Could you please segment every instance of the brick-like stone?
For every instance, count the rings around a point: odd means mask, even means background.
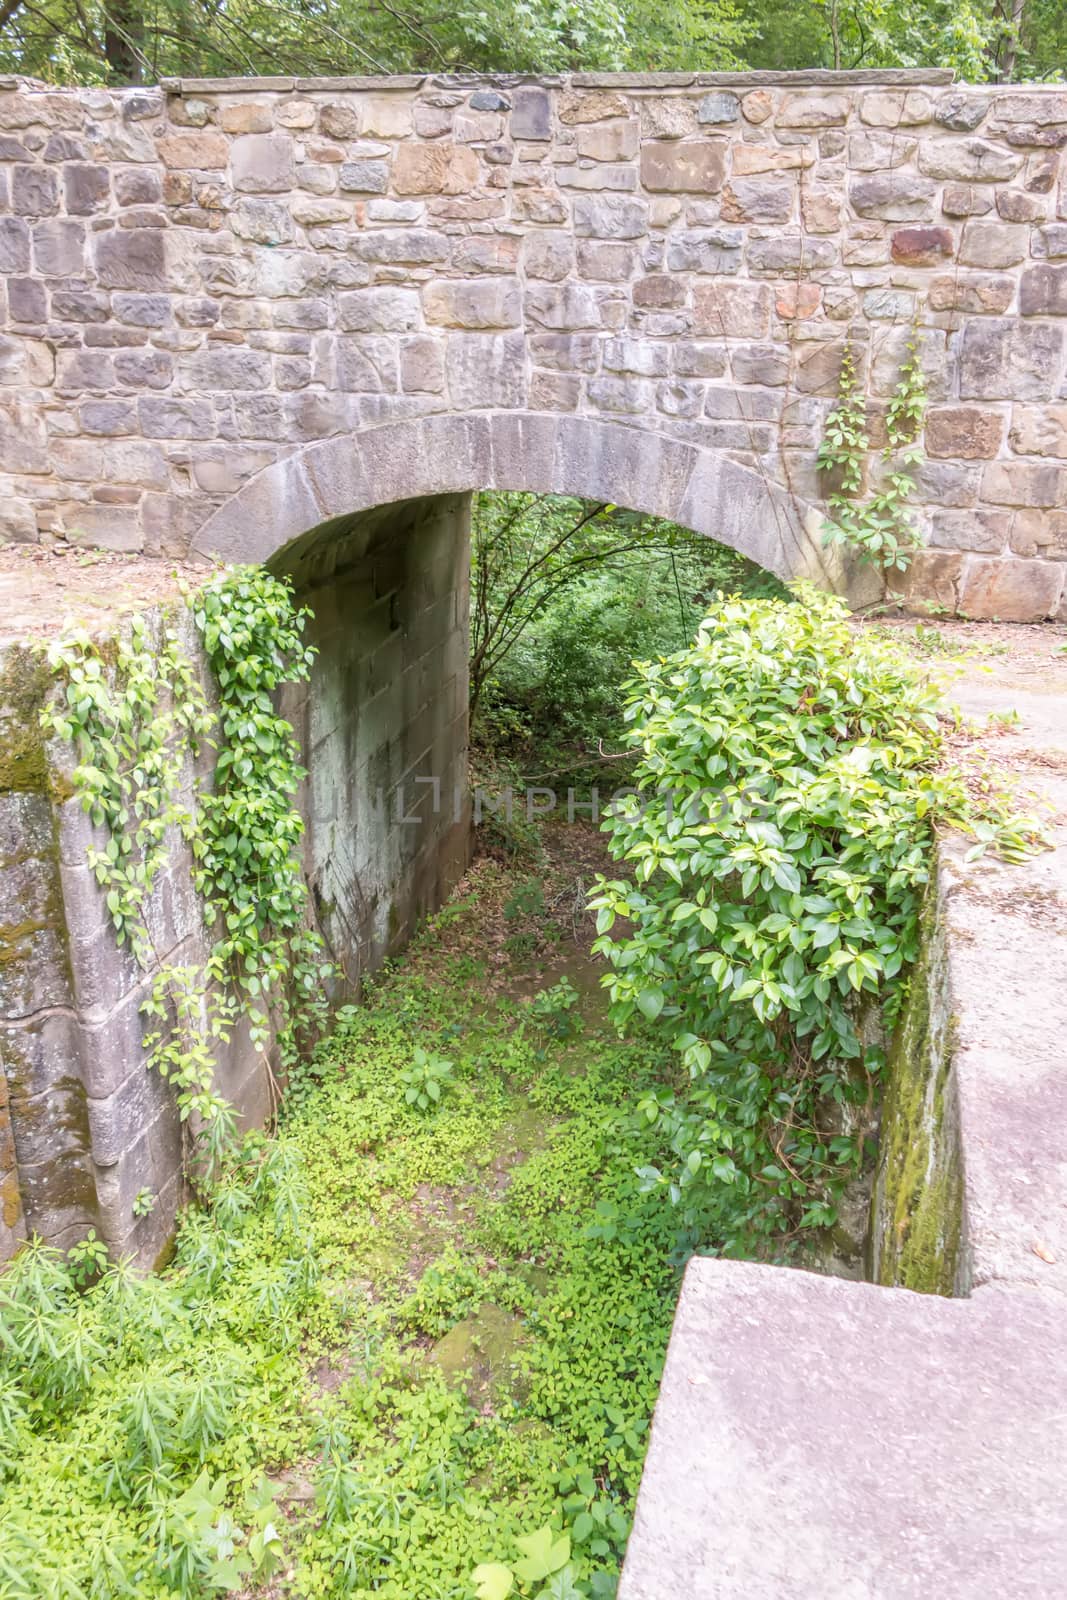
[[[942,227],[915,227],[894,230],[891,240],[891,255],[894,262],[909,266],[929,266],[936,265],[952,256],[955,245],[955,238],[951,229]]]
[[[518,326],[522,319],[522,297],[517,280],[494,279],[468,281],[447,279],[430,283],[423,289],[422,304],[427,323],[476,330],[508,328]]]
[[[725,145],[712,141],[678,140],[647,143],[641,149],[640,172],[642,185],[651,192],[692,193],[717,193],[723,186],[726,162]]]
[[[694,288],[693,331],[699,333],[739,339],[762,339],[769,331],[772,296],[770,287],[764,284],[744,282],[704,282]]]
[[[926,450],[931,456],[967,459],[992,458],[997,455],[1004,437],[1005,417],[999,412],[959,406],[932,407],[927,413],[925,431]]]
[[[670,234],[667,245],[666,262],[669,271],[722,275],[739,273],[741,264],[741,252],[744,236],[741,230],[735,227],[719,227],[684,231]]]
[[[714,91],[704,96],[698,107],[697,114],[698,124],[718,126],[736,122],[740,114],[740,103],[737,95],[728,91]]]
[[[14,165],[11,175],[11,208],[13,212],[34,218],[52,215],[59,210],[59,194],[58,175],[55,170],[45,166],[27,165]]]
[[[945,187],[942,197],[942,211],[946,216],[958,217],[984,216],[994,209],[994,196],[990,191],[970,185],[950,184]]]
[[[896,90],[872,90],[862,95],[859,100],[859,115],[862,122],[873,127],[896,129],[902,127],[915,127],[930,121],[934,112],[934,106],[929,95],[920,90],[900,89]]]
[[[777,180],[735,178],[722,191],[721,214],[723,221],[762,224],[783,224],[792,219],[796,188],[790,183]]]
[[[526,399],[527,387],[524,340],[521,334],[491,335],[459,332],[448,340],[446,358],[448,393],[455,409],[509,408],[520,408]]]
[[[280,193],[292,189],[295,179],[293,141],[289,133],[277,132],[273,133],[250,133],[234,138],[230,147],[230,165],[234,188],[239,191],[251,193]]]
[[[920,145],[918,168],[925,176],[942,180],[1001,182],[1015,177],[1023,165],[1023,157],[987,140],[973,138],[959,140],[941,139]]]
[[[76,278],[82,276],[85,270],[85,226],[77,221],[59,218],[53,218],[33,225],[33,257],[36,271],[48,278]]]
[[[1055,266],[1042,264],[1029,269],[1022,274],[1020,281],[1020,310],[1023,316],[1067,316],[1067,265]]]
[[[585,125],[578,128],[576,136],[576,146],[579,156],[599,162],[622,162],[632,160],[638,152],[640,127],[637,118],[628,118]]]
[[[982,481],[982,497],[993,504],[1026,507],[1067,507],[1067,467],[1045,462],[1013,461],[991,461],[984,470]]]
[[[1008,441],[1012,451],[1020,455],[1050,457],[1067,460],[1067,404],[1033,407],[1014,407]]]
[[[89,215],[107,208],[110,197],[110,174],[107,166],[75,162],[63,166],[64,205],[70,215]]]
[[[649,229],[649,210],[647,201],[620,195],[578,195],[574,201],[574,232],[576,236],[606,239],[632,239],[644,236]]]
[[[455,195],[465,194],[478,184],[479,162],[476,152],[467,147],[442,142],[424,145],[411,144],[398,146],[393,168],[393,186],[396,193],[402,195],[432,194]]]
[[[960,265],[996,270],[1016,265],[1025,259],[1028,243],[1026,230],[1008,223],[970,221],[964,226],[958,254]]]
[[[1007,622],[1039,622],[1054,614],[1063,592],[1064,570],[1060,564],[1024,560],[1002,561],[975,556],[965,562],[958,598],[959,611],[962,615],[978,620],[994,619]]]
[[[932,216],[936,186],[926,178],[905,174],[882,173],[855,180],[849,186],[849,200],[857,215],[891,221],[922,221]]]
[[[850,104],[848,97],[842,94],[814,95],[807,93],[787,95],[776,113],[775,125],[786,128],[813,129],[843,125],[848,119]]]
[[[383,286],[360,289],[338,295],[338,325],[343,331],[369,333],[408,332],[418,328],[420,321],[420,303],[418,290],[414,288],[390,287]]]
[[[1015,282],[1012,277],[981,274],[958,273],[954,275],[932,279],[928,292],[928,304],[932,311],[962,311],[969,314],[998,315],[1008,310],[1015,295]]]
[[[964,329],[960,357],[960,393],[963,398],[991,398],[1047,401],[1054,381],[1060,370],[1063,348],[1063,331],[1050,324],[1016,322],[1010,319],[989,319],[968,323]]]
[[[104,288],[123,289],[164,290],[168,287],[163,229],[137,229],[99,234],[94,241],[94,264],[98,281]]]
[[[212,130],[172,133],[158,140],[156,146],[159,156],[168,168],[183,170],[210,171],[225,169],[229,162],[231,142],[223,133]]]
[[[552,136],[552,116],[550,99],[546,90],[538,86],[519,86],[513,91],[510,121],[510,131],[513,138],[538,142],[549,141]]]

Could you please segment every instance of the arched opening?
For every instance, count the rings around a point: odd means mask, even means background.
[[[538,415],[498,414],[422,418],[308,446],[262,472],[208,521],[196,540],[197,551],[233,561],[262,561],[291,579],[297,599],[313,613],[309,636],[318,653],[311,685],[283,707],[300,734],[309,776],[300,803],[307,824],[306,864],[320,923],[332,954],[352,980],[404,944],[421,916],[441,903],[468,860],[467,746],[469,541],[471,493],[486,489],[601,498],[681,525],[731,547],[780,578],[807,576],[827,587],[841,587],[842,575],[817,537],[809,510],[763,475],[726,457],[615,422]]]

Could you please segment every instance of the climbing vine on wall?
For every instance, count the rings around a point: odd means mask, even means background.
[[[307,893],[297,848],[303,824],[291,800],[303,775],[293,730],[275,711],[271,695],[283,683],[307,680],[313,654],[302,642],[306,613],[295,609],[287,586],[261,568],[237,568],[220,574],[187,599],[215,679],[219,711],[213,712],[176,627],[133,618],[127,638],[105,649],[81,631],[52,644],[47,657],[63,688],[42,714],[43,727],[75,747],[73,784],[92,823],[106,831],[106,845],[88,849],[89,864],[104,891],[117,939],[153,977],[145,1004],[147,1063],[175,1087],[180,1118],[195,1134],[194,1176],[209,1183],[234,1140],[236,1113],[216,1088],[217,1053],[243,1016],[256,1048],[267,1055],[273,1045],[283,1068],[293,1064],[299,1043],[323,1018],[322,981],[329,973],[320,939],[307,920]],[[177,836],[190,845],[205,924],[216,937],[205,963],[173,961],[158,946],[151,895]],[[217,750],[212,783],[194,794],[192,764],[206,746]]]
[[[923,458],[919,439],[926,407],[926,386],[918,346],[917,332],[914,328],[885,417],[887,443],[880,452],[882,469],[878,483],[866,500],[861,500],[871,449],[866,409],[851,343],[845,347],[836,404],[828,416],[817,460],[820,470],[838,473],[839,488],[827,498],[830,514],[824,525],[824,543],[841,545],[855,552],[862,561],[885,570],[905,571],[921,538],[907,503],[916,483],[915,470]]]

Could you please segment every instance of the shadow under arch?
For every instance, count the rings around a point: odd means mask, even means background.
[[[435,414],[389,423],[304,446],[260,472],[209,518],[194,543],[194,553],[236,563],[263,563],[292,580],[296,601],[310,610],[309,639],[316,652],[310,685],[283,694],[281,708],[297,730],[308,774],[297,800],[305,823],[304,860],[318,921],[331,954],[347,975],[346,991],[358,993],[358,977],[404,946],[421,917],[439,907],[469,864],[472,802],[468,789],[469,530],[472,492],[490,489],[597,499],[678,523],[733,548],[782,579],[807,577],[827,588],[841,587],[829,553],[821,547],[818,516],[748,465],[640,426],[583,417],[501,412],[461,415]]]
[[[783,580],[805,577],[831,590],[845,587],[841,564],[820,543],[817,512],[755,470],[714,449],[703,448],[636,425],[558,414],[502,412],[479,414],[432,414],[384,424],[303,447],[261,471],[207,520],[193,542],[193,553],[234,562],[271,562],[296,540],[321,524],[403,500],[491,489],[602,499],[638,512],[663,517],[730,546]]]

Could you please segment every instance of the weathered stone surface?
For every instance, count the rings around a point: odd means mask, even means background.
[[[649,214],[647,201],[615,195],[578,195],[574,201],[574,231],[576,236],[609,239],[631,239],[641,237],[648,232]]]
[[[928,301],[932,311],[961,311],[973,314],[999,314],[1008,310],[1015,295],[1015,280],[1009,276],[996,277],[986,274],[958,274],[954,276],[936,278],[930,284]]]
[[[1067,316],[1067,266],[1040,265],[1029,269],[1023,273],[1020,282],[1020,310],[1023,316],[1046,315]]]
[[[680,140],[668,142],[645,144],[641,149],[640,179],[645,188],[653,192],[717,193],[722,187],[725,170],[725,149],[720,143]]]
[[[420,303],[418,291],[412,288],[375,287],[361,289],[338,296],[338,320],[340,328],[347,331],[381,333],[388,332],[406,332],[418,328],[420,318]]]
[[[966,560],[958,600],[959,614],[979,620],[994,618],[1006,622],[1042,620],[1054,614],[1063,591],[1064,569],[1054,563],[1021,560],[1003,561],[974,556]]]
[[[927,176],[939,179],[992,182],[1012,179],[1023,165],[1023,157],[983,139],[974,138],[959,140],[942,140],[922,145],[918,161],[919,170]]]
[[[967,324],[963,333],[960,360],[960,393],[963,398],[992,398],[1030,400],[1046,400],[1062,359],[1063,337],[1062,330],[1046,323],[1020,324],[1008,319],[988,319]]]
[[[786,95],[775,116],[776,125],[781,127],[807,129],[841,125],[847,121],[851,103],[845,95],[833,94],[822,96],[807,94]]]
[[[935,185],[924,178],[905,174],[898,175],[885,173],[853,181],[849,188],[849,200],[859,216],[874,217],[890,221],[924,220],[932,216]]]
[[[496,336],[461,333],[449,339],[446,356],[447,383],[451,401],[457,409],[510,408],[521,407],[525,401],[527,384],[522,336],[515,334]]]
[[[796,189],[786,181],[736,178],[724,188],[721,201],[721,214],[724,221],[769,224],[789,222],[792,218]],[[832,227],[828,229],[814,231],[834,231]]]
[[[631,160],[637,154],[639,146],[640,125],[635,117],[580,126],[577,131],[576,146],[579,156],[602,162],[621,162]]]
[[[1028,507],[1067,507],[1067,468],[1046,462],[998,461],[990,463],[983,471],[982,492],[984,499],[994,504]]]
[[[493,279],[489,281],[443,280],[429,284],[424,290],[422,300],[424,314],[428,323],[471,329],[509,328],[517,326],[522,321],[522,298],[517,280]]]
[[[891,241],[891,253],[893,261],[910,266],[932,266],[952,256],[955,246],[955,238],[951,229],[940,227],[917,227],[894,230]]]
[[[717,91],[705,95],[698,106],[697,119],[700,124],[709,125],[720,125],[732,123],[738,119],[740,112],[740,103],[736,95],[728,91]]]
[[[925,435],[926,447],[929,454],[936,457],[971,459],[992,458],[997,454],[1004,437],[1005,417],[1001,412],[968,407],[933,407],[927,412]]]
[[[393,184],[397,194],[437,194],[456,195],[465,193],[476,184],[479,167],[477,154],[469,148],[441,143],[430,145],[402,145],[398,148],[393,167]]]
[[[969,132],[979,125],[987,114],[993,98],[987,93],[966,90],[939,97],[934,114],[936,122],[942,126],[957,132]]]
[[[94,241],[94,265],[99,283],[107,288],[124,289],[164,290],[168,287],[164,243],[164,231],[160,229],[136,229],[97,235]]]
[[[1025,230],[1008,223],[982,222],[968,221],[963,230],[958,256],[961,265],[997,270],[1016,265],[1025,259],[1028,243]]]
[[[1067,1451],[1064,1421],[1043,1395],[1044,1375],[1067,1360],[1059,1296],[994,1283],[968,1299],[951,1299],[746,1263],[696,1259],[687,1269],[669,1349],[618,1600],[662,1600],[666,1594],[746,1600],[756,1596],[841,1598],[883,1590],[895,1600],[917,1600],[935,1592],[945,1600],[978,1600],[991,1584],[1026,1600],[1054,1593],[1066,1551],[1057,1518],[1033,1515],[1047,1492],[1047,1464]],[[870,1440],[907,1438],[907,1451],[871,1450]]]
[[[740,271],[743,236],[739,228],[718,227],[677,233],[671,236],[667,248],[666,263],[669,271],[684,271],[699,274],[731,274]]]
[[[1015,407],[1012,412],[1009,442],[1012,451],[1018,454],[1067,459],[1067,404],[1036,407]]]

